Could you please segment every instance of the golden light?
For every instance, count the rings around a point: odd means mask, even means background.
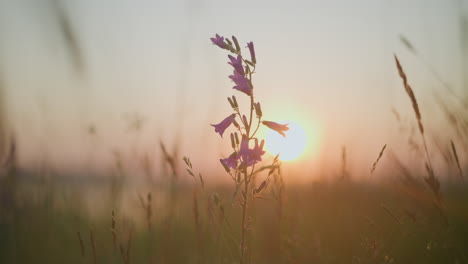
[[[306,135],[304,131],[300,126],[295,123],[289,121],[277,122],[283,124],[289,124],[289,130],[285,131],[286,137],[282,136],[275,131],[269,129],[266,134],[265,144],[265,148],[267,152],[273,155],[281,154],[279,156],[279,160],[286,161],[293,160],[297,158],[304,152],[306,145]]]

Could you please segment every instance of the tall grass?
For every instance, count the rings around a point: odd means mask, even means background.
[[[234,191],[228,186],[212,184],[196,170],[189,159],[184,157],[188,175],[180,173],[178,144],[172,152],[160,141],[162,175],[153,175],[147,155],[141,164],[147,178],[147,185],[137,187],[145,191],[135,193],[129,190],[129,172],[125,168],[125,160],[119,152],[114,153],[115,167],[111,177],[101,182],[92,181],[82,186],[58,182],[52,177],[41,182],[32,180],[16,169],[16,145],[14,140],[3,140],[3,120],[0,116],[0,144],[6,144],[3,166],[4,175],[0,179],[0,263],[233,263],[237,262],[246,263],[468,263],[467,189],[464,185],[447,186],[442,200],[440,174],[436,176],[426,140],[427,134],[416,97],[400,62],[395,55],[396,67],[413,110],[425,152],[424,162],[427,169],[424,180],[432,193],[425,194],[418,177],[424,174],[405,164],[390,150],[386,151],[397,170],[380,166],[380,161],[388,145],[383,146],[370,171],[372,176],[378,164],[381,181],[374,185],[355,181],[322,181],[301,185],[286,186],[278,155],[270,165],[236,171],[231,175],[236,187]],[[80,45],[66,13],[57,5],[57,13],[63,33],[77,68],[84,63]],[[466,116],[455,110],[447,108],[448,115],[455,120],[453,128],[459,130],[458,141],[466,140]],[[254,110],[260,121],[261,111],[250,96],[249,120],[243,121],[249,137],[257,131],[252,122]],[[450,141],[450,147],[461,179],[465,162],[460,154],[467,150]],[[92,201],[90,208],[86,208],[87,188],[99,184],[98,199],[104,201],[103,207],[97,207],[97,201]],[[350,179],[349,154],[343,145],[341,156],[341,179]],[[439,224],[434,214],[433,205],[438,212],[450,226]],[[239,149],[239,140],[231,133],[232,149]],[[401,40],[416,54],[416,48],[406,39]],[[100,209],[97,217],[92,215],[93,205]],[[256,178],[259,172],[268,173],[264,179]],[[153,176],[163,179],[154,184]],[[235,105],[234,99],[228,98],[231,106]],[[0,102],[2,93],[0,81]]]
[[[396,55],[394,55],[395,60],[397,69],[400,76],[403,82],[403,85],[407,94],[411,101],[418,125],[419,131],[422,138],[423,143],[426,156],[426,161],[425,165],[428,175],[424,180],[433,192],[435,196],[435,206],[437,207],[446,223],[448,224],[448,220],[444,212],[440,190],[440,183],[438,179],[435,175],[434,169],[431,160],[428,149],[421,115],[417,101],[413,91],[411,87],[408,82],[407,77]]]

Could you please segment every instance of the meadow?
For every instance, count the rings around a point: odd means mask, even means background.
[[[372,263],[468,263],[468,79],[466,75],[468,67],[468,22],[460,1],[442,6],[421,1],[419,8],[405,1],[396,5],[387,1],[331,4],[320,1],[303,7],[295,4],[249,1],[226,5],[207,1],[147,1],[141,5],[123,1],[77,4],[72,1],[49,1],[25,4],[5,1],[0,40],[6,51],[0,62],[0,264],[31,263],[123,263],[201,263],[227,264]],[[314,105],[308,96],[322,96],[322,90],[342,87],[353,81],[348,91],[330,91],[325,98],[337,104],[320,103],[322,97],[313,101],[324,110],[323,115],[344,123],[367,111],[370,116],[377,107],[384,109],[387,102],[346,102],[356,98],[363,76],[344,65],[361,64],[355,67],[369,68],[369,84],[379,84],[383,88],[367,87],[365,98],[386,98],[394,94],[383,90],[394,86],[391,80],[398,80],[398,93],[405,96],[405,109],[393,108],[394,124],[404,148],[381,141],[368,164],[349,164],[356,153],[348,154],[344,141],[341,153],[337,152],[331,171],[322,171],[323,175],[309,175],[304,171],[287,169],[284,150],[294,145],[300,149],[305,146],[305,137],[279,148],[279,154],[264,155],[269,147],[288,137],[295,126],[276,120],[264,120],[284,108],[282,93],[303,93],[290,98],[307,99],[296,103]],[[84,158],[91,166],[78,172],[56,169],[46,162],[33,166],[21,166],[22,149],[45,156],[58,133],[49,126],[52,115],[61,116],[56,127],[64,133],[82,133],[73,130],[72,121],[85,123],[90,149],[97,151]],[[175,134],[173,143],[156,138],[148,144],[139,133],[144,121],[139,114],[125,116],[132,139],[126,138],[131,150],[123,156],[109,142],[98,142],[107,137],[120,140],[119,135],[101,134],[101,127],[112,124],[113,110],[128,107],[133,103],[145,111],[145,100],[150,102],[146,111],[158,115],[155,134]],[[207,159],[215,156],[218,169],[209,176],[199,172],[208,170],[180,152],[184,134],[197,143],[215,142],[228,146],[231,153],[225,156],[207,155],[202,147],[191,146]],[[249,37],[259,36],[259,49],[266,49],[272,58],[257,57],[253,42],[239,43],[236,37],[218,36],[206,37],[206,27],[227,30],[239,30]],[[104,173],[91,173],[104,159],[105,152],[114,167]],[[157,150],[142,157],[135,155],[139,146],[156,143]],[[377,55],[392,58],[391,72],[370,68],[385,63]],[[190,125],[211,128],[212,134],[197,138]],[[268,68],[273,74],[262,78],[267,87],[257,86],[256,73]],[[76,150],[57,144],[63,153],[85,151],[82,142],[75,143]],[[423,68],[423,77],[413,79],[411,61]],[[414,86],[433,92],[433,101],[415,93]],[[455,83],[453,70],[461,70],[460,87],[451,86],[445,77]],[[400,32],[413,33],[423,48],[419,49]],[[441,61],[453,68],[440,73],[431,61]],[[220,79],[203,75],[223,72],[227,69],[233,74]],[[168,132],[158,124],[169,120],[178,128]],[[455,39],[439,41],[443,36],[460,37],[460,47],[451,44]],[[263,139],[256,133],[260,127],[274,134]],[[386,54],[393,47],[402,47],[406,54]],[[374,59],[356,62],[349,52]],[[227,113],[223,120],[211,120],[213,112]],[[201,89],[200,84],[218,86],[220,90]],[[233,91],[229,98],[213,98],[226,91]],[[370,122],[364,126],[355,125],[363,132],[376,124]],[[365,168],[365,175],[356,175],[352,168]],[[214,46],[209,56],[201,45]],[[234,87],[222,87],[222,81],[230,80]],[[431,85],[419,82],[430,74]],[[313,113],[303,112],[303,117],[313,119]],[[456,35],[452,27],[456,22],[460,30]],[[386,43],[389,39],[398,41],[398,46]],[[9,105],[10,93],[18,98]],[[344,104],[342,113],[332,108]],[[317,78],[316,82],[304,83],[307,78]],[[207,109],[190,112],[203,104]],[[450,60],[459,55],[460,65]],[[445,51],[459,47],[461,53]],[[257,59],[266,61],[257,69]],[[293,179],[309,179],[305,184]],[[24,147],[35,140],[43,142]],[[358,105],[365,109],[348,110]],[[313,85],[316,91],[305,91]],[[132,84],[143,88],[133,90]],[[22,127],[32,131],[17,131]]]
[[[105,177],[84,177],[74,180],[45,169],[41,171],[28,171],[15,167],[15,146],[10,144],[9,158],[5,160],[0,185],[0,263],[437,263],[468,263],[468,191],[466,183],[466,162],[459,159],[466,149],[468,121],[466,113],[468,102],[457,105],[441,104],[451,128],[458,133],[457,144],[446,138],[437,143],[446,147],[429,149],[426,137],[429,132],[424,127],[417,101],[403,67],[395,56],[395,71],[402,79],[402,93],[406,92],[415,115],[413,136],[421,139],[419,145],[422,150],[420,160],[427,170],[420,170],[399,160],[397,156],[383,147],[380,153],[376,149],[376,162],[369,165],[371,177],[350,177],[344,168],[346,160],[343,156],[342,173],[305,184],[288,184],[288,172],[281,169],[281,162],[277,160],[267,167],[257,167],[258,171],[268,172],[268,181],[256,180],[253,167],[249,177],[246,168],[241,165],[224,165],[228,174],[234,169],[233,184],[212,183],[193,168],[189,159],[168,153],[162,142],[160,150],[164,158],[158,165],[165,168],[165,173],[158,175],[149,174],[144,182],[135,183],[130,172],[126,171],[117,163],[114,173]],[[444,164],[445,171],[435,171],[432,164],[437,159]],[[229,46],[219,46],[236,54],[240,54],[232,42],[228,41]],[[231,142],[236,153],[243,151],[231,133]],[[261,112],[256,105],[251,108],[250,119],[255,108],[260,125]],[[387,159],[391,165],[379,167],[379,159]],[[253,125],[244,118],[242,122],[248,132]],[[233,109],[238,109],[233,101],[228,100]]]
[[[240,234],[238,228],[241,216],[239,208],[233,205],[231,189],[227,186],[210,186],[203,190],[187,185],[177,184],[170,194],[160,188],[151,188],[138,199],[136,192],[113,193],[110,188],[111,182],[88,182],[84,184],[57,182],[51,177],[33,184],[29,181],[18,179],[15,183],[2,181],[1,256],[1,263],[237,263],[239,256],[238,242]],[[252,207],[251,221],[256,224],[250,235],[251,250],[248,254],[250,263],[466,263],[468,242],[467,187],[458,183],[444,184],[443,191],[445,221],[433,204],[432,194],[423,181],[413,178],[407,178],[396,171],[385,182],[373,184],[359,183],[346,180],[313,183],[302,186],[282,186],[277,182],[264,193],[265,198],[256,200]],[[90,187],[99,192],[90,198]],[[92,214],[89,204],[98,206]],[[8,201],[6,195],[15,198]]]

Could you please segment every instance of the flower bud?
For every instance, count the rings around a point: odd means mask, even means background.
[[[240,126],[234,118],[233,123],[236,128],[240,128]]]
[[[240,52],[240,47],[236,37],[234,36],[232,36],[232,38],[234,42],[237,54],[238,53]]]
[[[261,106],[259,102],[255,103],[254,105],[257,117],[260,118],[262,117],[262,113]]]
[[[245,128],[247,129],[248,127],[249,122],[248,124],[247,119],[247,118],[244,114],[242,117],[242,120]]]
[[[235,149],[236,145],[235,143],[234,134],[232,133],[230,134],[231,144],[232,148]]]
[[[238,104],[235,96],[232,96],[233,104],[234,104],[234,108],[238,108]]]
[[[251,57],[251,62],[252,60],[253,64],[256,64],[256,58],[253,42],[249,42],[248,44],[247,42],[247,46],[249,49]]]
[[[234,133],[236,145],[239,145],[239,140],[238,133],[236,132]]]
[[[233,53],[237,53],[235,49],[234,49],[232,45],[233,43],[227,38],[225,38],[226,43],[225,48],[226,49]]]
[[[234,108],[235,108],[234,104],[231,98],[229,96],[228,99],[227,97],[228,101],[233,109]]]

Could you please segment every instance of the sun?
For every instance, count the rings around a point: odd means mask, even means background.
[[[306,137],[303,129],[298,125],[292,122],[288,121],[282,121],[281,124],[288,124],[289,130],[285,131],[286,137],[283,137],[275,131],[269,129],[266,134],[265,147],[268,152],[273,155],[280,154],[279,159],[283,161],[288,161],[293,160],[297,158],[304,152],[306,144]]]

